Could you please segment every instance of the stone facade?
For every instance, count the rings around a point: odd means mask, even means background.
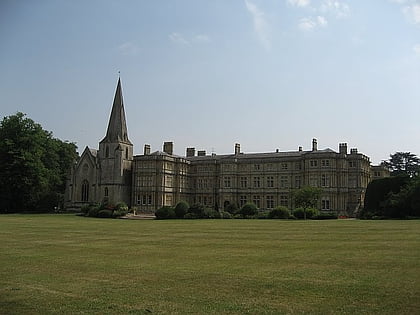
[[[377,167],[372,168],[368,157],[354,149],[348,150],[346,143],[339,144],[338,152],[330,149],[318,149],[317,139],[313,139],[311,150],[305,151],[300,147],[295,151],[288,152],[242,153],[239,144],[235,144],[233,153],[225,155],[208,154],[204,151],[195,151],[195,148],[187,148],[185,157],[173,155],[173,142],[165,142],[162,150],[151,153],[150,146],[146,144],[142,155],[133,156],[133,146],[128,138],[120,80],[119,79],[106,136],[99,144],[99,151],[86,148],[78,162],[72,170],[67,187],[66,202],[68,208],[76,208],[91,202],[102,202],[115,203],[123,201],[141,211],[153,211],[163,206],[172,206],[183,199],[191,204],[198,203],[221,211],[229,204],[234,203],[240,206],[248,202],[253,202],[261,209],[271,209],[280,205],[293,208],[293,191],[304,186],[311,186],[323,188],[319,208],[325,211],[335,211],[342,215],[354,215],[362,205],[366,188],[372,177],[385,177],[390,175]]]

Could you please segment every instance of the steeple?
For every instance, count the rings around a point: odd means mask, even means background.
[[[107,142],[112,143],[116,143],[120,142],[128,144],[132,144],[131,143],[128,138],[128,134],[127,130],[125,114],[123,100],[121,84],[120,78],[119,77],[113,103],[111,114],[109,121],[107,132],[105,138],[99,143]]]

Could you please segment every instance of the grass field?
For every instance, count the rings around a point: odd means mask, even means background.
[[[321,221],[233,220],[175,220],[167,221],[145,220],[120,220],[85,218],[70,215],[1,215],[0,220],[0,314],[48,314],[55,313],[72,314],[76,313],[117,314],[183,314],[187,313],[240,314],[318,313],[323,314],[351,313],[402,314],[420,314],[420,221],[368,221],[346,220]]]

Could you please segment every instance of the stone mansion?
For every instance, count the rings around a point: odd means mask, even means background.
[[[116,90],[106,135],[99,143],[99,150],[86,147],[77,163],[73,166],[68,179],[65,197],[65,205],[67,209],[78,208],[87,203],[105,203],[115,204],[121,201],[132,207],[149,212],[164,206],[174,206],[177,202],[184,200],[191,204],[196,203],[222,211],[229,203],[236,203],[239,207],[251,201],[260,209],[271,209],[279,205],[293,208],[293,191],[304,186],[322,187],[322,194],[318,208],[325,211],[335,211],[343,215],[353,216],[362,205],[366,188],[372,178],[389,176],[386,170],[377,166],[372,167],[368,157],[354,148],[348,150],[346,142],[339,144],[338,151],[330,149],[318,149],[317,140],[313,138],[311,151],[304,151],[301,146],[295,151],[286,152],[242,153],[239,144],[235,144],[233,153],[224,155],[210,154],[190,148],[186,148],[186,156],[173,155],[173,142],[164,142],[162,151],[151,152],[150,145],[146,144],[142,155],[133,156],[133,146],[128,137],[120,78]]]

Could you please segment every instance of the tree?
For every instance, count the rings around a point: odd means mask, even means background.
[[[307,186],[297,190],[294,193],[294,198],[295,206],[303,208],[304,212],[304,219],[306,219],[306,210],[309,208],[317,208],[318,202],[319,199],[322,192],[322,189],[314,187]]]
[[[184,201],[181,201],[177,203],[174,209],[175,213],[177,218],[183,218],[186,213],[187,213],[189,208],[189,204],[188,203]]]
[[[240,210],[240,215],[241,213],[244,217],[248,216],[251,216],[257,214],[258,210],[256,205],[253,203],[246,203],[245,206],[244,204]]]
[[[390,159],[381,163],[388,168],[393,176],[403,175],[407,175],[411,177],[418,175],[420,170],[420,159],[416,155],[409,152],[397,152],[390,155]]]
[[[75,144],[62,141],[53,137],[51,132],[42,129],[41,125],[28,118],[21,112],[4,118],[0,123],[0,211],[5,212],[10,211],[33,210],[50,210],[61,202],[65,187],[65,182],[67,173],[77,156]]]

